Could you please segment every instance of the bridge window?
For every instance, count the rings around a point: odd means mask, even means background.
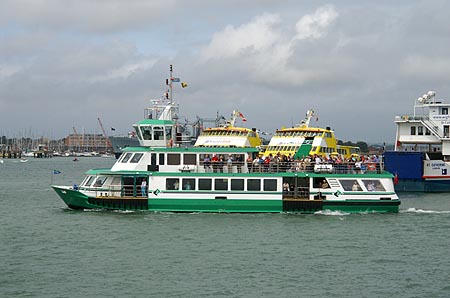
[[[423,126],[418,126],[418,132],[417,130],[418,134],[419,135],[423,135]]]
[[[163,140],[164,134],[163,128],[161,127],[154,127],[154,140]]]
[[[167,126],[165,127],[166,133],[166,139],[169,140],[172,136],[172,128],[171,126]]]
[[[411,126],[411,135],[416,135],[416,127],[415,126]]]
[[[448,108],[442,108],[442,115],[448,115]]]
[[[152,134],[151,127],[141,127],[141,129],[143,140],[152,140]]]

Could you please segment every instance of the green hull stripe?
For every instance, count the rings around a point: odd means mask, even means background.
[[[237,200],[217,199],[213,200],[205,199],[149,199],[149,210],[156,211],[190,212],[282,212],[283,210],[281,200]]]

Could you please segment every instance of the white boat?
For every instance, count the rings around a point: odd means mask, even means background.
[[[397,126],[395,146],[394,151],[388,151],[384,153],[384,158],[386,169],[395,175],[396,189],[398,191],[441,192],[450,192],[450,104],[441,99],[436,99],[436,92],[430,91],[425,94],[414,101],[413,113],[395,116],[395,122]]]

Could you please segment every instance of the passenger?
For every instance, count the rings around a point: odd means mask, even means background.
[[[223,168],[225,163],[225,159],[224,159],[223,155],[221,155],[219,156],[218,167],[218,172],[223,172]]]
[[[329,186],[326,180],[324,179],[322,182],[321,187],[324,189],[329,188]]]
[[[211,168],[211,160],[208,154],[206,154],[204,160],[204,167],[207,173],[208,171],[209,173],[209,171]]]
[[[371,181],[370,181],[367,186],[368,191],[375,191],[375,187],[373,182]]]
[[[142,197],[145,197],[146,196],[147,184],[145,177],[142,181],[141,185],[141,189]]]
[[[359,191],[360,189],[360,188],[357,182],[355,180],[352,186],[352,191]]]
[[[217,155],[218,154],[214,154],[211,160],[212,162],[213,172],[218,172],[218,167],[219,159]]]
[[[187,181],[184,186],[184,190],[191,190],[191,186],[189,182],[190,181]]]
[[[229,153],[227,160],[227,165],[229,174],[230,173],[232,172],[233,156],[230,154]]]
[[[288,194],[290,190],[290,186],[289,183],[285,182],[283,184],[283,192],[286,196]]]
[[[179,190],[179,184],[178,180],[177,181],[176,180],[174,184],[173,187],[174,185],[174,190]]]

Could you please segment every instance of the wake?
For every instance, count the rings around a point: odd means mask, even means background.
[[[442,211],[432,210],[428,210],[413,208],[409,208],[405,210],[401,210],[398,212],[403,213],[408,213],[425,214],[450,214],[450,211]]]

